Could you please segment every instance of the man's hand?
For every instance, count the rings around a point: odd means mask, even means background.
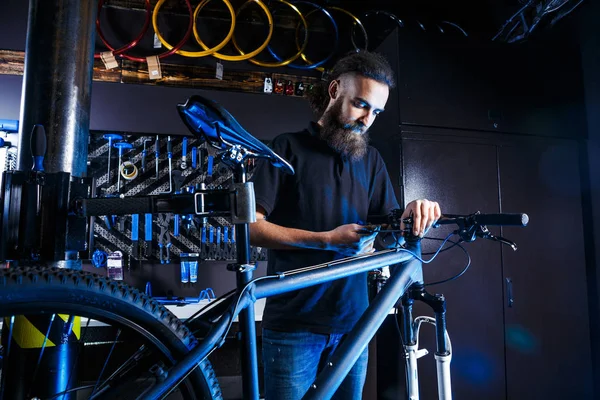
[[[413,222],[413,234],[416,236],[423,237],[428,230],[432,225],[436,221],[442,216],[439,204],[436,202],[430,201],[426,199],[419,199],[421,200],[416,200],[409,203],[403,213],[401,218],[404,219],[412,216]],[[401,229],[403,230],[406,228],[404,223],[401,223]]]
[[[327,245],[326,250],[335,251],[346,256],[352,256],[374,252],[373,244],[378,232],[378,229],[371,229],[373,227],[356,224],[347,224],[338,227],[331,231],[327,232]]]

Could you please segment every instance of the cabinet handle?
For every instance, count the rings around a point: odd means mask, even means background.
[[[505,278],[506,280],[507,297],[508,307],[512,309],[514,301],[513,297],[513,293],[512,280],[509,278]]]

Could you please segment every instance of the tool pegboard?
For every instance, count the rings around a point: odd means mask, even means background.
[[[143,135],[118,132],[91,132],[88,147],[88,176],[95,178],[94,192],[97,197],[152,195],[164,193],[188,193],[204,183],[207,189],[227,189],[232,181],[232,171],[220,161],[218,151],[197,138],[190,136]],[[180,254],[197,253],[200,260],[234,260],[236,255],[235,228],[227,219],[219,217],[203,218],[193,215],[158,214],[133,216],[103,216],[94,218],[93,236],[90,240],[90,253],[99,250],[109,254],[118,251],[134,260],[144,260],[167,263],[179,260]],[[266,249],[253,246],[251,256],[252,261],[266,260]],[[247,168],[249,177],[253,171],[253,162]]]

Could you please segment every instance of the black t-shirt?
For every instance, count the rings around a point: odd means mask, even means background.
[[[254,183],[256,203],[265,209],[268,221],[281,226],[318,232],[331,230],[341,225],[366,221],[368,215],[383,215],[398,206],[385,165],[378,151],[370,145],[364,158],[356,162],[351,162],[330,148],[318,135],[318,125],[312,122],[307,130],[279,135],[271,142],[271,149],[290,162],[295,170],[295,175],[288,175],[264,161],[259,162],[251,179]],[[368,305],[367,274],[361,273],[350,277],[268,298],[263,317],[263,328],[284,331],[308,331],[318,333],[346,333],[352,328]],[[269,249],[268,254],[268,274],[329,262],[343,257],[335,252],[309,249],[279,250]]]

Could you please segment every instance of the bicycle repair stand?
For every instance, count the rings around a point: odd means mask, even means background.
[[[403,320],[403,329],[402,333],[405,351],[407,374],[407,391],[409,395],[409,400],[419,400],[419,393],[417,360],[429,353],[426,349],[418,349],[418,338],[420,323],[417,318],[413,322],[412,307],[415,300],[424,302],[433,309],[435,316],[435,321],[426,321],[435,325],[436,331],[436,351],[434,356],[436,361],[438,396],[440,400],[452,400],[450,372],[450,364],[452,356],[451,346],[447,340],[446,323],[446,302],[444,296],[440,294],[433,295],[427,292],[423,283],[418,282],[411,285],[401,299],[401,305]]]

